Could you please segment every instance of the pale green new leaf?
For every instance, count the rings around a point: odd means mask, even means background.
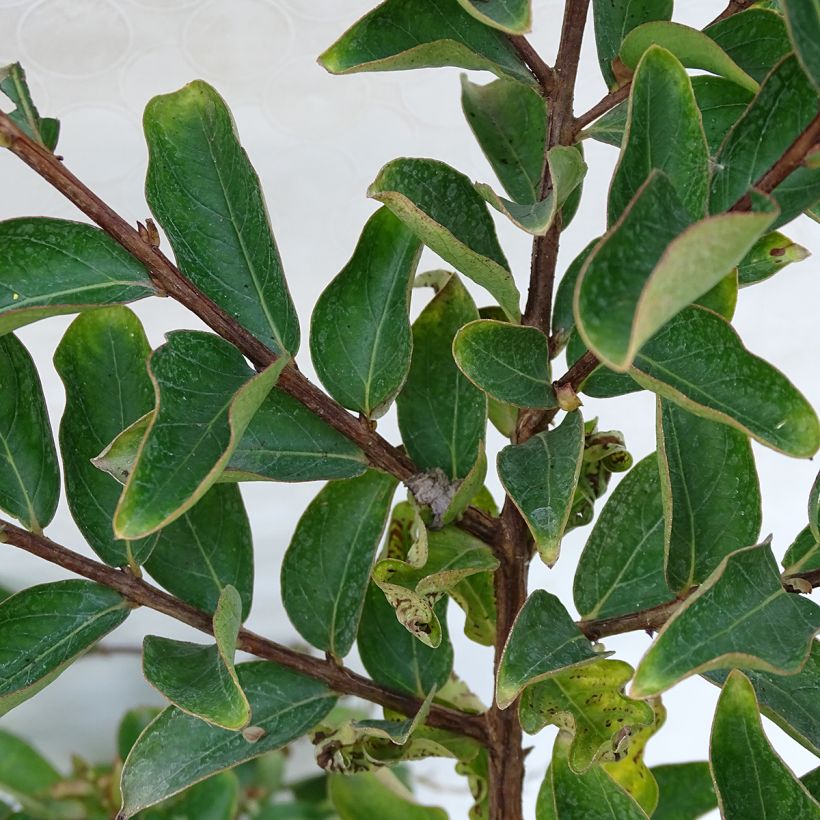
[[[168,235],[181,273],[276,353],[295,355],[299,346],[299,323],[288,290],[257,175],[239,141],[230,109],[214,88],[199,79],[170,94],[154,97],[147,105],[143,121],[149,152],[149,162],[146,181],[146,198],[154,216]]]
[[[432,250],[493,295],[511,320],[517,321],[520,315],[519,293],[496,235],[495,226],[484,202],[467,177],[444,163],[429,159],[400,158],[384,166],[368,190],[368,196],[385,204]]]
[[[358,21],[319,57],[319,63],[334,75],[366,71],[383,71],[448,66],[490,71],[500,77],[506,77],[534,86],[536,81],[504,33],[485,25],[465,11],[456,0],[387,0]]]
[[[536,434],[523,444],[506,446],[498,455],[497,463],[499,479],[529,527],[542,560],[550,567],[557,561],[562,536],[567,525],[583,462],[584,446],[584,423],[580,412],[570,412],[557,428]]]
[[[796,53],[806,73],[811,77],[816,88],[820,91],[820,52],[816,44],[820,41],[820,2],[816,0],[782,0],[782,5],[789,34],[794,45]]]
[[[795,243],[787,237],[776,231],[763,235],[750,250],[738,266],[738,279],[740,287],[745,287],[768,279],[784,267],[794,262],[804,261],[810,254],[807,249]]]
[[[215,727],[172,706],[163,711],[143,732],[131,750],[124,764],[121,783],[123,817],[131,817],[138,812],[161,801],[214,774],[283,746],[303,735],[325,717],[335,703],[336,697],[321,683],[270,662],[243,663],[235,667],[239,682],[248,698],[256,726],[265,732],[255,743],[248,742],[242,734]]]
[[[810,600],[788,592],[783,588],[770,545],[766,543],[739,550],[723,560],[715,571],[676,611],[663,627],[638,666],[632,686],[632,695],[645,697],[661,693],[682,679],[700,672],[737,667],[755,669],[787,675],[799,672],[808,658],[815,633],[820,629],[820,608]]]
[[[250,420],[276,381],[287,360],[284,356],[260,373],[253,371],[236,348],[217,336],[199,331],[175,331],[167,334],[167,342],[153,353],[149,361],[149,372],[155,388],[157,408],[139,448],[136,465],[129,476],[114,517],[114,533],[123,538],[143,537],[168,525],[193,506],[218,479]]]
[[[809,495],[808,508],[809,526],[816,539],[820,542],[820,472],[818,472]]]
[[[92,582],[83,580],[70,580],[35,586],[17,593],[0,604],[0,716],[36,694],[55,679],[74,661],[125,620],[130,611],[129,605],[118,593]]]
[[[300,519],[284,558],[281,573],[282,601],[293,624],[306,641],[340,659],[347,655],[355,640],[370,572],[378,544],[387,522],[389,507],[397,482],[392,476],[369,470],[360,477],[328,483],[310,504]]]
[[[758,705],[752,685],[742,672],[735,670],[729,676],[718,701],[710,742],[710,764],[722,817],[730,818],[820,818],[820,805],[809,793],[773,749],[764,733],[758,710]]]
[[[421,251],[421,244],[413,233],[387,208],[381,208],[368,220],[352,258],[320,296],[312,313],[310,339],[311,355],[319,377],[332,396],[344,406],[372,418],[382,415],[401,389],[410,367],[412,345],[411,328],[408,314],[413,280]]]
[[[496,701],[500,709],[507,709],[525,688],[569,669],[593,662],[601,657],[580,630],[558,598],[544,590],[536,590],[529,596],[516,617],[505,645],[498,669],[496,681]]]
[[[786,576],[820,569],[820,544],[808,525],[798,534],[784,556],[782,563]]]
[[[353,776],[332,775],[329,780],[329,796],[340,820],[360,820],[364,817],[385,818],[392,820],[447,820],[447,814],[443,809],[423,806],[415,802],[412,795],[398,778],[388,769],[381,769],[375,772],[362,772]]]
[[[60,481],[58,462],[42,387],[34,362],[23,344],[12,333],[0,337],[0,508],[15,517],[28,529],[37,532],[50,523],[55,513],[59,499]]]
[[[531,0],[458,0],[459,4],[474,17],[487,25],[513,35],[526,33],[530,31],[532,22]]]
[[[660,765],[652,768],[651,772],[659,787],[659,802],[652,816],[653,820],[694,820],[717,807],[717,798],[715,794],[708,763],[704,761],[685,763]]]
[[[9,113],[9,119],[28,136],[52,153],[56,147],[60,131],[60,123],[58,119],[41,117],[33,101],[23,67],[18,62],[0,68],[0,91],[15,105],[15,109]]]

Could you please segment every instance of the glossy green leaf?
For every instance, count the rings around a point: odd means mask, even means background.
[[[666,578],[671,590],[678,594],[704,582],[726,556],[757,541],[762,520],[760,488],[750,442],[744,434],[728,426],[696,416],[665,400],[657,399],[657,430],[659,465],[665,513]]]
[[[114,517],[114,531],[119,537],[132,538],[143,537],[168,525],[193,506],[218,479],[250,420],[276,381],[287,359],[281,358],[259,374],[252,370],[237,349],[217,336],[199,331],[175,331],[167,334],[167,342],[153,353],[149,361],[149,372],[155,387],[157,407],[140,446],[136,464],[127,481]]]
[[[679,205],[673,188],[664,174],[654,172],[616,224],[596,247],[582,269],[576,289],[576,311],[579,330],[585,342],[613,370],[627,370],[641,347],[667,322],[684,308],[706,294],[728,276],[774,219],[777,212],[742,212],[716,215],[690,224],[684,211]],[[635,247],[642,247],[642,253],[636,256]]]
[[[586,173],[587,167],[579,150],[574,147],[556,146],[547,152],[547,161],[550,173],[551,189],[545,198],[532,203],[523,204],[500,197],[490,186],[482,183],[475,184],[476,190],[491,206],[511,220],[516,226],[529,233],[538,236],[544,236],[553,224],[562,207],[579,187]]]
[[[783,675],[755,670],[743,669],[744,674],[748,677],[754,687],[762,712],[789,735],[816,755],[820,755],[820,701],[817,697],[817,682],[820,678],[820,642],[814,640],[809,657],[801,671],[795,674]],[[717,670],[705,673],[704,678],[721,687],[729,675],[727,671]]]
[[[532,22],[531,0],[458,0],[461,6],[477,19],[487,25],[510,34],[522,34],[530,31]]]
[[[654,45],[658,45],[670,51],[686,68],[701,69],[726,78],[751,91],[757,91],[758,83],[745,71],[713,40],[705,33],[679,23],[663,21],[646,23],[636,28],[628,34],[621,46],[620,56],[625,65],[633,69],[637,66],[645,52]]]
[[[632,686],[632,694],[642,697],[658,694],[683,679],[699,672],[736,666],[784,674],[798,673],[808,658],[814,634],[820,627],[820,608],[810,600],[785,592],[770,547],[767,543],[740,550],[727,557],[709,578],[676,611],[664,626],[638,666]]]
[[[304,734],[330,711],[336,699],[323,684],[272,663],[263,661],[240,664],[236,668],[239,681],[248,698],[256,725],[266,733],[254,743],[247,741],[242,734],[215,727],[172,706],[163,711],[141,735],[126,759],[122,774],[123,817],[130,817],[143,809],[155,804],[212,775],[286,745]]]
[[[234,587],[228,586],[222,592],[213,618],[215,645],[206,646],[149,635],[145,637],[143,645],[143,671],[148,682],[181,710],[216,726],[235,731],[247,726],[251,717],[248,701],[239,684],[234,667],[234,658],[238,633],[241,626],[241,599]]]
[[[710,747],[710,764],[722,817],[754,818],[776,817],[811,818],[820,816],[820,806],[776,753],[765,736],[758,711],[758,705],[752,685],[740,671],[735,670],[729,676],[719,699],[712,728]]]
[[[66,390],[66,404],[60,427],[60,443],[68,502],[74,520],[89,544],[106,563],[118,567],[140,565],[146,560],[156,543],[156,535],[137,541],[117,540],[112,529],[112,519],[122,490],[117,481],[94,467],[91,460],[116,435],[154,407],[154,390],[146,367],[151,350],[140,320],[125,307],[110,307],[87,312],[77,317],[66,332],[55,353],[54,362]]]
[[[0,91],[15,105],[15,109],[9,114],[10,120],[28,136],[48,150],[53,152],[57,145],[60,129],[60,123],[57,119],[41,117],[33,101],[26,79],[25,72],[19,62],[0,68]]]
[[[452,349],[453,338],[460,327],[478,318],[478,312],[470,295],[456,276],[452,276],[422,312],[413,325],[413,352],[410,374],[397,400],[398,421],[403,443],[411,457],[421,470],[441,469],[450,480],[465,478],[476,462],[486,433],[487,398],[459,370],[453,358]]]
[[[519,293],[496,235],[495,226],[484,202],[467,177],[444,163],[433,160],[402,158],[393,161],[384,166],[368,190],[369,196],[385,204],[434,252],[491,293],[512,320],[520,318]]]
[[[555,725],[573,736],[568,760],[573,772],[582,773],[599,761],[614,761],[623,750],[626,738],[638,726],[651,725],[655,719],[654,711],[648,703],[626,697],[624,689],[634,670],[627,664],[618,660],[601,659],[593,663],[586,664],[560,672],[527,688],[521,697],[520,712],[522,726],[527,733],[534,734],[547,725]]]
[[[401,389],[410,368],[412,341],[408,312],[412,285],[421,250],[421,243],[388,208],[382,208],[368,220],[352,258],[321,295],[315,306],[311,322],[311,355],[319,377],[332,396],[344,406],[372,418],[382,415]]]
[[[737,305],[739,290],[737,268],[734,268],[727,276],[722,279],[711,289],[704,294],[694,303],[713,311],[729,321],[733,318]]]
[[[30,745],[16,735],[0,730],[0,792],[17,798],[44,796],[54,786],[62,780],[60,773]]]
[[[763,235],[750,250],[738,266],[738,277],[740,287],[748,286],[768,279],[784,267],[794,262],[804,261],[810,254],[807,249],[795,243],[787,237],[776,231]]]
[[[758,82],[762,82],[773,66],[792,50],[782,16],[774,11],[760,8],[750,8],[740,13],[735,13],[704,29],[704,33],[717,43],[732,60]]]
[[[239,141],[231,113],[215,89],[199,79],[170,94],[154,97],[147,105],[143,121],[149,152],[146,197],[152,212],[168,236],[181,272],[209,297],[242,323],[248,330],[277,353],[295,355],[299,345],[299,323],[288,290],[257,175]]]
[[[664,171],[691,222],[705,215],[710,173],[708,148],[691,82],[684,68],[673,54],[661,47],[651,46],[641,59],[633,80],[629,100],[627,121],[620,158],[611,183],[608,201],[608,226],[612,227],[625,211],[653,170]],[[670,205],[665,210],[674,212],[680,208]]]
[[[17,593],[0,604],[0,716],[36,694],[55,679],[75,660],[124,621],[130,611],[128,604],[119,594],[98,584],[83,580],[70,580],[35,586]]]
[[[645,820],[648,816],[632,798],[598,765],[579,775],[571,766],[571,736],[562,730],[556,738],[551,762],[539,792],[536,805],[536,820]]]
[[[327,484],[311,503],[299,521],[284,558],[281,572],[282,600],[290,619],[303,638],[316,647],[342,659],[349,652],[356,637],[369,575],[377,547],[387,521],[390,503],[397,483],[393,477],[373,470],[359,477]]]
[[[556,400],[552,385],[547,337],[536,328],[491,320],[479,320],[469,323],[458,331],[453,343],[453,355],[458,366],[471,382],[497,400],[520,407],[556,407]]]
[[[20,520],[27,529],[39,532],[53,519],[59,501],[60,477],[55,448],[42,387],[34,362],[23,344],[11,333],[0,337],[0,508]]]
[[[662,495],[656,454],[652,454],[641,461],[622,479],[602,509],[578,563],[573,588],[574,603],[584,619],[591,619],[616,616],[661,604],[673,597],[666,583],[664,575],[664,519]]]
[[[820,544],[811,530],[807,525],[797,536],[785,554],[782,562],[786,576],[820,569]]]
[[[376,772],[363,772],[353,776],[332,775],[329,780],[329,795],[340,820],[360,820],[364,817],[388,817],[392,820],[447,820],[447,814],[443,809],[423,806],[416,803],[411,794],[389,769],[382,769]]]
[[[630,374],[638,383],[695,414],[731,425],[769,447],[795,457],[811,457],[820,445],[820,427],[816,414],[802,394],[776,369],[747,350],[730,324],[716,314],[704,308],[692,306],[679,313],[638,352]],[[685,358],[679,354],[684,348],[688,352]],[[731,380],[725,378],[727,372],[734,374]]]
[[[525,520],[535,540],[536,547],[543,561],[552,567],[558,557],[561,540],[568,521],[582,466],[584,450],[584,424],[580,412],[567,413],[559,427],[535,435],[523,444],[506,446],[498,455],[498,474],[503,486]]]
[[[139,820],[179,820],[179,818],[196,818],[196,820],[234,820],[238,813],[240,794],[240,785],[236,775],[232,772],[222,772],[198,784],[179,795],[141,814]]]
[[[809,496],[808,505],[808,510],[809,526],[815,538],[820,542],[820,471],[819,471],[812,486]]]
[[[805,71],[812,79],[816,87],[820,92],[820,55],[818,51],[817,44],[820,39],[820,3],[816,0],[782,0],[782,5],[790,37],[794,45],[796,53]]]
[[[90,307],[130,302],[152,295],[155,291],[145,268],[104,232],[91,225],[41,217],[27,217],[0,222],[0,335],[49,316],[75,313]]]
[[[671,19],[673,8],[673,0],[597,0],[593,0],[594,24],[599,66],[609,88],[614,90],[619,84],[614,72],[612,62],[618,57],[624,37],[634,28],[650,21]]]
[[[600,656],[580,630],[558,598],[544,590],[536,590],[528,598],[517,615],[505,645],[496,676],[496,701],[500,710],[509,707],[526,687],[575,667],[597,660]]]
[[[448,636],[446,617],[447,597],[442,598],[434,607],[442,629],[441,644],[435,648],[429,647],[418,640],[397,620],[395,611],[382,592],[376,585],[372,583],[368,586],[358,632],[358,649],[363,664],[370,677],[377,682],[394,690],[424,698],[435,687],[442,687],[449,679],[453,663],[453,649]]]
[[[726,137],[716,157],[715,171],[712,177],[709,208],[713,214],[726,210],[746,194],[750,187],[767,172],[811,121],[817,112],[817,91],[804,73],[797,59],[792,55],[781,61],[767,77],[754,99]],[[799,169],[794,175],[801,174],[806,188],[798,190],[798,201],[781,202],[781,191],[791,178],[774,190],[772,195],[781,205],[782,215],[775,227],[792,218],[804,208],[811,206],[820,195],[820,170]]]
[[[243,621],[248,615],[251,607],[254,575],[253,546],[250,524],[238,486],[221,485],[211,488],[197,504],[159,533],[155,547],[145,565],[145,570],[165,589],[195,607],[213,614],[223,590],[230,585],[237,589],[242,599]]]
[[[652,816],[653,820],[694,820],[717,807],[717,798],[715,794],[708,763],[704,762],[689,762],[691,763],[668,764],[652,767],[651,772],[659,786],[659,802]]]
[[[578,278],[587,260],[601,239],[597,238],[591,241],[570,264],[558,283],[554,300],[552,322],[552,336],[551,351],[554,358],[566,345],[575,327],[574,304],[574,294]]]
[[[529,85],[535,85],[534,78],[504,33],[483,24],[468,13],[454,0],[387,0],[356,23],[319,57],[319,63],[334,75],[365,71],[383,71],[446,66],[458,66],[463,68],[490,71],[500,77],[507,77]]]
[[[462,93],[461,102],[468,124],[506,192],[517,203],[532,205],[539,200],[547,129],[547,110],[544,98],[534,89],[510,80],[498,80],[482,86],[472,82],[463,74],[461,80]]]

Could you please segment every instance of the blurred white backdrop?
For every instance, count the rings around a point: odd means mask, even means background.
[[[396,156],[424,156],[445,160],[476,180],[495,181],[461,114],[457,69],[330,77],[314,62],[317,55],[377,0],[0,0],[0,64],[22,61],[41,112],[62,119],[61,152],[68,166],[132,223],[149,215],[142,191],[147,156],[139,124],[146,101],[198,77],[213,83],[231,105],[243,142],[260,175],[291,288],[306,334],[310,312],[319,293],[347,260],[373,204],[364,193],[382,164]],[[122,712],[135,704],[161,702],[142,677],[137,656],[82,659],[44,692],[1,719],[0,726],[22,734],[63,765],[73,751],[104,760],[113,754],[113,731]],[[784,371],[819,406],[817,317],[820,292],[817,261],[811,259],[780,273],[774,280],[741,292],[735,325],[752,350]],[[248,484],[242,488],[254,528],[257,568],[252,628],[281,641],[294,636],[278,597],[279,564],[299,515],[319,485]],[[705,759],[717,688],[692,678],[665,697],[670,717],[646,753],[650,764]],[[772,532],[778,557],[804,524],[806,499],[817,464],[795,461],[755,446],[764,494],[764,533]],[[0,218],[39,214],[68,218],[83,218],[18,160],[4,152],[0,157]],[[579,214],[564,236],[560,260],[561,272],[590,239],[603,231],[606,189],[617,151],[589,142],[586,157],[590,168]],[[654,450],[654,399],[645,393],[603,402],[586,401],[587,418],[599,413],[603,429],[621,428],[636,459]],[[56,428],[65,398],[50,358],[70,318],[56,318],[27,327],[19,333],[37,361]],[[448,762],[432,761],[416,765],[420,799],[446,807],[453,818],[466,817],[469,800]],[[460,610],[451,606],[451,632],[456,644],[456,667],[486,701],[491,694],[491,653],[462,639]],[[567,537],[559,565],[551,571],[534,562],[530,585],[559,593],[570,608],[573,567],[590,529],[584,527]],[[66,576],[62,571],[9,548],[2,550],[0,581],[13,589]],[[155,347],[168,329],[201,327],[197,319],[167,299],[135,305]],[[550,63],[557,48],[563,0],[535,0],[533,43]],[[111,641],[136,646],[145,632],[191,638],[187,629],[152,612],[136,611]],[[577,110],[585,110],[606,92],[597,68],[590,22],[579,79]],[[499,218],[498,231],[522,292],[527,288],[529,239]],[[526,791],[529,818],[555,733],[547,729],[534,742]],[[767,720],[767,735],[798,775],[815,765],[813,757]],[[675,20],[701,27],[724,7],[722,0],[678,0]],[[47,535],[89,554],[63,503]],[[607,641],[607,646],[634,665],[650,640],[641,633]],[[820,252],[820,230],[803,218],[787,228],[791,238]],[[391,415],[379,424],[383,434],[396,441],[396,425]],[[436,257],[426,250],[421,269],[439,266]],[[313,376],[306,345],[299,366]],[[491,454],[504,443],[490,432]],[[476,73],[475,80],[488,83],[493,77]]]

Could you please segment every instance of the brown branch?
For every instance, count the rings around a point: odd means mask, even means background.
[[[546,63],[523,35],[508,35],[509,40],[538,82],[544,95],[549,97],[554,84],[554,72]]]
[[[0,540],[65,569],[115,590],[131,602],[162,613],[205,633],[212,634],[213,630],[211,616],[136,577],[129,571],[116,569],[81,555],[43,536],[36,535],[5,521],[0,521]],[[421,705],[420,699],[392,691],[365,677],[327,660],[318,659],[276,643],[246,629],[239,632],[238,648],[257,657],[272,661],[323,682],[336,693],[358,697],[410,716],[415,715]],[[431,708],[427,721],[429,725],[468,736],[483,743],[487,742],[487,732],[483,716],[471,715],[436,705]]]
[[[159,289],[189,309],[218,334],[233,344],[260,370],[276,361],[277,355],[248,331],[232,316],[192,284],[165,255],[70,172],[56,156],[27,137],[4,113],[0,112],[0,145],[6,147],[60,192],[109,235],[146,267],[153,281]],[[277,385],[293,396],[332,427],[340,432],[362,449],[371,465],[393,475],[404,483],[419,470],[401,449],[394,447],[382,437],[365,421],[353,416],[300,373],[292,362],[283,369]],[[491,518],[475,508],[469,508],[459,523],[465,529],[488,543],[494,540],[496,525]]]

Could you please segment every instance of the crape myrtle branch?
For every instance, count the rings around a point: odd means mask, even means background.
[[[150,232],[134,228],[68,170],[59,158],[27,137],[4,113],[0,112],[0,145],[8,148],[81,210],[87,216],[146,267],[159,292],[170,296],[193,312],[219,335],[236,346],[257,368],[262,369],[277,361],[277,355],[248,331],[234,318],[193,285],[150,239]],[[301,374],[294,363],[290,362],[282,371],[277,384],[323,420],[361,448],[372,466],[394,475],[400,481],[405,482],[420,471],[402,450],[390,444],[373,429],[366,420],[355,417]],[[490,517],[476,508],[468,508],[459,523],[464,529],[489,544],[494,540],[496,525]]]
[[[151,585],[128,570],[117,569],[86,557],[41,535],[37,535],[0,519],[0,541],[18,548],[79,575],[115,590],[130,602],[158,611],[205,633],[213,634],[212,616]],[[246,629],[239,632],[237,648],[257,657],[274,662],[322,682],[339,694],[355,696],[409,716],[415,715],[422,704],[420,699],[395,692],[330,660],[319,659],[274,642]],[[433,727],[465,735],[483,743],[488,742],[484,718],[435,705],[430,710],[426,723]]]
[[[511,35],[507,37],[540,85],[542,95],[548,97],[552,91],[555,79],[555,73],[543,60],[525,37],[521,35]]]

